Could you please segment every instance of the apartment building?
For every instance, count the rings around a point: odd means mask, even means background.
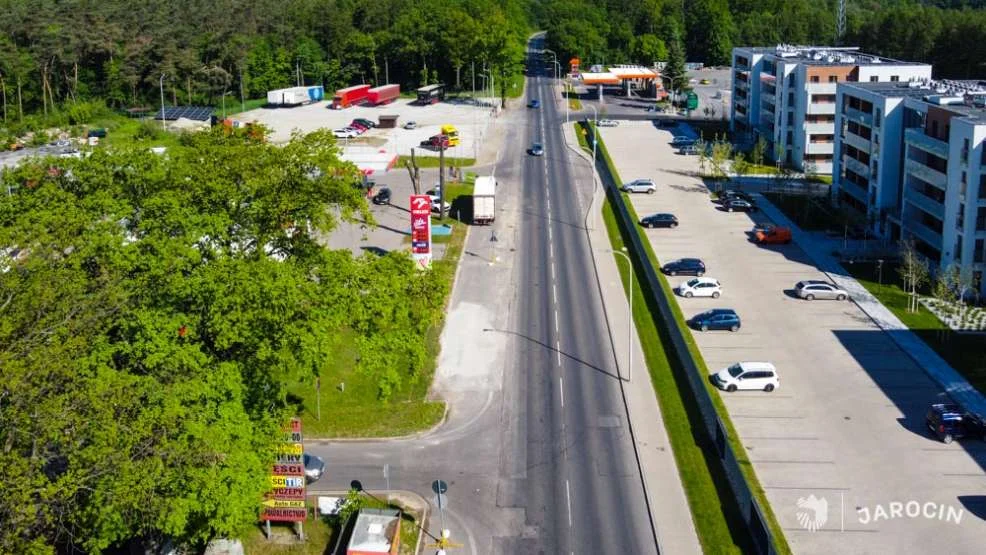
[[[751,141],[761,137],[766,140],[770,157],[800,170],[823,174],[832,173],[835,142],[836,89],[840,82],[905,82],[931,78],[931,65],[899,61],[859,52],[857,47],[839,47],[778,45],[773,47],[734,47],[732,58],[731,130]]]
[[[837,90],[836,137],[832,195],[839,203],[853,207],[865,214],[873,233],[890,239],[912,241],[919,252],[941,268],[956,263],[976,289],[986,295],[983,273],[986,268],[986,94],[986,81],[925,81],[910,83],[841,83]]]

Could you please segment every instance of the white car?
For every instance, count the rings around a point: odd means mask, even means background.
[[[441,211],[441,201],[440,196],[430,195],[431,201],[431,211],[437,213]],[[451,203],[445,201],[444,206],[445,211],[447,214],[451,207]]]
[[[333,130],[333,135],[337,138],[353,138],[358,136],[359,134],[357,131],[351,128],[342,128]]]
[[[643,193],[652,194],[656,192],[656,186],[653,180],[648,178],[640,179],[625,183],[621,186],[621,190],[628,193]]]
[[[712,375],[711,380],[719,389],[731,392],[741,389],[746,390],[759,390],[770,392],[779,387],[779,379],[775,366],[768,362],[738,362]]]
[[[597,126],[604,127],[615,127],[619,125],[619,121],[608,119],[597,120]]]
[[[679,285],[677,290],[678,294],[686,298],[697,297],[705,297],[718,298],[721,294],[721,287],[720,282],[716,279],[708,277],[696,277]]]

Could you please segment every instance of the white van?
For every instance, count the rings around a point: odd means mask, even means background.
[[[768,362],[739,362],[733,365],[723,369],[712,376],[713,383],[720,389],[731,392],[738,390],[761,390],[770,392],[779,387],[779,378],[774,365]]]

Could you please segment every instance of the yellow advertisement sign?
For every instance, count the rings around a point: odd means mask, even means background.
[[[297,476],[279,476],[275,475],[271,477],[271,488],[303,488],[305,485],[305,478]]]
[[[268,499],[263,502],[264,507],[283,508],[305,508],[305,500],[286,500]]]
[[[304,450],[302,443],[286,443],[278,446],[278,452],[282,454],[299,456],[303,455]]]

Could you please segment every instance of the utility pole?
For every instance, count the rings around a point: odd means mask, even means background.
[[[842,40],[846,30],[846,0],[839,0],[837,8],[836,37],[835,41],[837,47],[842,45]]]
[[[439,181],[439,209],[440,220],[444,220],[445,216],[445,161],[444,156],[447,137],[444,133],[441,133],[439,141],[439,166],[440,170]]]
[[[385,55],[385,80],[388,85],[390,83],[389,78],[389,62],[387,57]]]
[[[161,110],[162,130],[166,132],[166,124],[164,106],[163,81],[167,74],[162,72],[159,82],[161,103]]]

